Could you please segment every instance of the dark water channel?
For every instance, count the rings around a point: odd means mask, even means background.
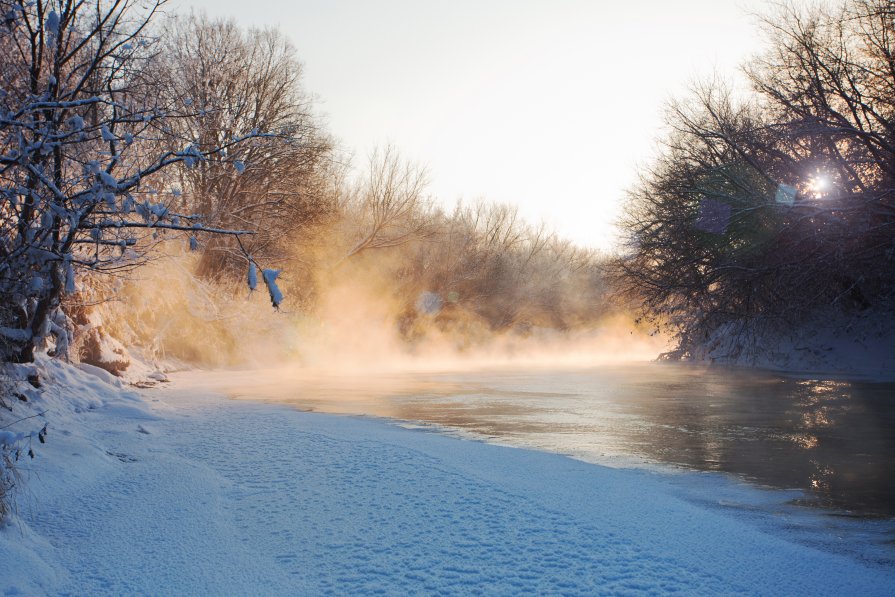
[[[315,376],[232,391],[236,395],[285,402],[307,410],[382,416],[446,428],[488,440],[564,453],[593,462],[620,465],[660,463],[700,470],[724,471],[764,486],[804,490],[800,503],[858,516],[895,518],[895,384],[784,376],[772,373],[666,364],[608,365],[585,370],[499,370],[359,376]]]

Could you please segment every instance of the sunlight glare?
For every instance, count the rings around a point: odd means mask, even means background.
[[[829,193],[832,188],[832,181],[828,175],[822,173],[818,173],[810,179],[808,187],[814,198],[820,198],[826,194]]]

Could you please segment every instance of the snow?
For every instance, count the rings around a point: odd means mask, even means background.
[[[98,173],[98,176],[103,184],[108,187],[114,189],[118,187],[118,182],[116,178],[104,170],[100,170]]]
[[[68,295],[77,292],[76,278],[70,254],[64,259],[65,275],[65,291]]]
[[[234,594],[569,594],[623,593],[874,595],[893,594],[895,572],[889,565],[821,550],[787,539],[785,528],[794,522],[781,515],[776,532],[756,524],[728,503],[753,504],[771,492],[705,481],[721,477],[697,475],[690,491],[701,493],[700,499],[685,499],[679,487],[690,477],[602,467],[551,454],[458,439],[381,420],[301,412],[277,405],[228,400],[203,389],[213,373],[174,374],[171,384],[139,394],[108,385],[96,374],[43,358],[36,366],[45,382],[41,397],[18,406],[19,412],[48,410],[48,440],[22,468],[27,480],[18,497],[17,512],[0,531],[0,588],[5,595]],[[45,424],[40,417],[8,431],[27,432]]]
[[[75,131],[79,131],[83,130],[85,124],[83,118],[78,115],[73,115],[69,120],[71,128]]]
[[[32,336],[30,330],[5,327],[6,326],[0,326],[0,336],[11,340],[26,341]]]
[[[254,291],[257,286],[257,269],[255,263],[252,261],[250,261],[248,266],[247,281],[250,291]]]
[[[737,366],[752,367],[798,374],[802,372],[822,372],[847,377],[881,381],[895,379],[895,323],[889,315],[871,310],[848,316],[833,308],[814,313],[799,325],[784,325],[754,326],[740,322],[731,322],[721,326],[700,346],[695,349],[692,360]]]
[[[114,376],[114,375],[103,369],[87,363],[80,363],[76,366],[86,373],[98,378],[107,384],[114,387],[122,387],[122,383],[121,380]]]
[[[101,136],[104,141],[113,142],[118,140],[114,133],[112,133],[108,126],[104,125],[101,128]]]
[[[283,296],[276,282],[276,280],[281,272],[279,270],[269,269],[263,269],[262,274],[263,280],[268,290],[272,306],[277,309],[282,302]]]
[[[58,13],[52,9],[47,16],[44,23],[44,28],[49,37],[54,38],[58,33],[60,21]],[[48,40],[48,46],[51,44]]]

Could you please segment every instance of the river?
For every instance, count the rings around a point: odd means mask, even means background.
[[[895,383],[788,376],[762,371],[663,363],[640,363],[567,370],[541,369],[537,367],[428,372],[419,370],[347,375],[314,373],[302,370],[266,375],[267,381],[247,385],[223,381],[231,396],[287,403],[304,410],[385,417],[483,440],[562,453],[591,462],[613,466],[678,467],[697,470],[722,471],[763,487],[801,490],[793,502],[846,515],[895,518]]]

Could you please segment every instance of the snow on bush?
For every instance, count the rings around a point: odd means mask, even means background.
[[[143,263],[147,247],[172,232],[240,235],[248,232],[211,228],[189,214],[176,212],[177,190],[165,182],[164,173],[175,166],[198,167],[208,156],[223,155],[246,140],[266,136],[257,129],[226,138],[216,146],[199,148],[198,139],[183,139],[177,146],[161,147],[155,140],[178,119],[193,116],[198,108],[156,91],[145,70],[155,57],[155,40],[146,33],[163,1],[106,3],[100,0],[61,4],[51,0],[19,1],[3,3],[8,9],[0,36],[4,87],[0,96],[0,306],[0,359],[28,363],[49,336],[55,340],[57,354],[64,357],[70,342],[60,310],[64,296],[77,290],[78,271],[125,271]]]

